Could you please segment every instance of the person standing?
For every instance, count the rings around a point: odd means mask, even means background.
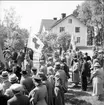
[[[40,75],[37,75],[33,77],[33,81],[36,87],[29,93],[29,97],[31,105],[47,105],[48,101],[48,98],[47,95],[48,97],[47,93],[47,89],[46,85],[43,85],[40,77],[38,76]]]
[[[64,98],[64,92],[62,87],[62,83],[60,82],[62,82],[60,77],[56,77],[55,79],[55,83],[54,94],[54,105],[65,105]]]
[[[29,99],[28,96],[23,95],[23,89],[22,85],[18,84],[14,84],[11,86],[12,92],[13,90],[14,96],[12,98],[8,100],[7,105],[30,105]]]
[[[101,67],[99,63],[98,62],[94,64],[94,69],[92,73],[91,79],[93,80],[93,92],[92,96],[98,96],[98,99],[101,99],[103,92],[103,76]]]
[[[73,86],[76,87],[78,85],[80,80],[79,75],[79,64],[77,58],[74,58],[73,63],[72,71],[73,69],[72,74],[72,80],[75,85]]]
[[[24,90],[25,88],[28,93],[35,87],[33,83],[32,77],[28,76],[28,75],[27,71],[23,71],[21,72],[22,76],[20,82],[20,83],[24,88]]]
[[[3,71],[2,73],[2,77],[3,83],[2,83],[4,94],[5,92],[11,85],[11,83],[9,81],[9,76],[7,71]]]
[[[85,57],[82,59],[84,60],[82,65],[81,74],[81,86],[83,91],[86,91],[87,89],[87,78],[89,74],[89,69],[90,71],[89,65],[87,61],[87,58]]]
[[[7,97],[9,96],[4,95],[3,88],[2,84],[0,84],[0,105],[7,105],[7,102],[9,98]]]

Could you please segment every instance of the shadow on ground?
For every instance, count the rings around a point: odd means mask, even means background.
[[[92,104],[84,100],[77,99],[76,97],[78,97],[82,96],[80,97],[85,96],[92,96],[90,94],[82,91],[74,90],[68,90],[67,94],[66,92],[65,95],[65,101],[66,105],[92,105]]]
[[[93,105],[91,103],[84,101],[86,100],[81,100],[74,98],[69,100],[71,101],[70,102],[66,102],[66,105]]]

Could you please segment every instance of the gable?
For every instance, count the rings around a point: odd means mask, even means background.
[[[72,17],[73,18],[81,24],[85,26],[87,25],[85,25],[77,18],[73,15],[72,14],[67,16],[63,19],[61,19],[56,22],[56,23],[51,26],[51,29],[58,25],[59,24],[63,22],[70,17]]]
[[[46,19],[42,19],[40,28],[39,32],[41,33],[43,29],[44,27],[46,31],[50,30],[51,26],[58,20]]]

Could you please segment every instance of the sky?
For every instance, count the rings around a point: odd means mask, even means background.
[[[16,14],[20,16],[21,18],[20,17],[20,22],[19,26],[22,28],[25,28],[32,32],[32,33],[37,34],[39,30],[42,18],[43,19],[54,19],[52,18],[57,17],[57,19],[60,19],[61,17],[61,13],[66,13],[66,16],[71,14],[73,11],[74,10],[75,10],[77,5],[82,5],[80,4],[84,1],[80,0],[82,1],[75,0],[77,1],[0,1],[0,17],[2,21],[3,19],[4,13],[4,9],[8,9],[12,7],[15,8]]]

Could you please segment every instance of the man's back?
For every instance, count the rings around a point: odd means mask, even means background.
[[[7,103],[9,103],[6,105],[30,105],[29,100],[30,99],[26,96],[19,94],[13,97],[14,98],[9,99]]]
[[[34,85],[31,77],[27,77],[27,78],[22,77],[20,83],[21,85],[22,83],[23,87],[24,85],[28,92],[30,92],[35,86]]]

